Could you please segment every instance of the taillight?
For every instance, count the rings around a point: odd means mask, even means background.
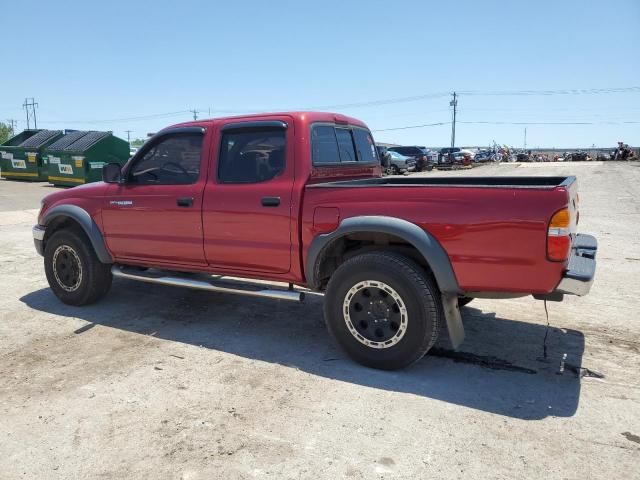
[[[562,261],[566,260],[569,254],[571,246],[571,230],[570,232],[571,220],[570,213],[567,207],[556,212],[552,217],[548,227],[547,248],[547,256],[550,261]]]

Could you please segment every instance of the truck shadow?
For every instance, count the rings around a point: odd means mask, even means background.
[[[578,331],[549,328],[547,341],[548,353],[547,360],[541,360],[545,326],[500,318],[471,306],[462,308],[467,337],[459,353],[451,351],[443,334],[434,350],[410,369],[393,372],[376,371],[355,364],[334,345],[327,333],[322,316],[322,298],[311,296],[302,304],[225,295],[161,286],[150,286],[127,280],[116,280],[109,295],[98,304],[79,308],[67,306],[59,302],[48,288],[32,292],[20,298],[26,305],[36,310],[62,316],[76,317],[92,323],[75,331],[79,335],[96,325],[100,325],[225,352],[248,358],[290,366],[315,375],[383,390],[408,393],[514,418],[536,420],[552,416],[568,417],[576,413],[580,394],[580,371],[585,337]],[[563,356],[565,368],[560,373]]]

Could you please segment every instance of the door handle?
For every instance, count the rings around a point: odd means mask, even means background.
[[[194,199],[191,197],[183,197],[177,199],[177,206],[182,207],[191,207],[193,204]]]
[[[262,197],[261,202],[262,206],[269,207],[275,207],[280,205],[280,197]]]

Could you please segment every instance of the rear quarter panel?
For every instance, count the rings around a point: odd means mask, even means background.
[[[546,188],[522,188],[398,186],[336,187],[318,187],[308,186],[305,191],[302,228],[302,239],[305,259],[308,247],[316,235],[323,232],[313,224],[314,211],[321,206],[338,208],[340,221],[351,217],[365,215],[378,215],[396,217],[415,223],[435,237],[448,254],[460,287],[465,291],[536,293],[546,293],[552,291],[559,281],[566,264],[559,262],[551,262],[546,259],[546,241],[548,222],[555,211],[568,205],[569,197],[566,187]]]

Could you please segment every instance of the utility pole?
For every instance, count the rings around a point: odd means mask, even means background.
[[[524,149],[526,152],[527,146],[527,129],[525,126],[524,131]]]
[[[9,127],[11,131],[11,135],[14,136],[15,134],[15,128],[17,125],[17,121],[14,119],[8,119],[7,121],[9,125]]]
[[[452,149],[451,153],[453,153],[453,149],[455,145],[455,130],[456,124],[457,102],[457,95],[455,91],[454,90],[453,94],[453,98],[450,102],[450,106],[454,107],[453,108],[452,134],[451,135],[451,149]]]
[[[197,114],[200,112],[195,109],[189,111],[193,113],[193,119],[194,121],[197,120]]]
[[[30,118],[29,111],[27,103],[27,99],[25,97],[25,103],[23,104],[23,108],[24,108],[26,112],[26,116],[27,130],[30,129]]]
[[[25,103],[22,105],[26,112],[27,122],[27,129],[30,129],[30,115],[29,108],[31,108],[31,113],[33,117],[34,121],[34,128],[37,129],[37,125],[36,108],[38,104],[33,97],[29,98],[25,98]]]
[[[130,139],[130,133],[133,131],[129,130],[124,131],[127,133],[127,141],[129,145],[130,146],[131,146]]]

